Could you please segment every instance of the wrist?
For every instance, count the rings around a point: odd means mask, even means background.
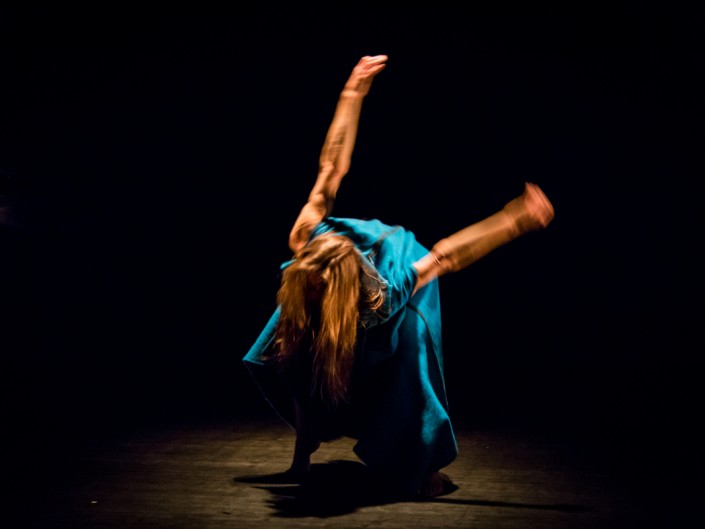
[[[365,94],[356,89],[352,88],[344,88],[342,92],[341,93],[341,97],[355,98],[358,97],[362,98]]]

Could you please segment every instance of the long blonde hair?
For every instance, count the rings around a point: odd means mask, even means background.
[[[310,343],[312,384],[311,392],[319,391],[324,403],[335,405],[348,400],[349,381],[353,365],[361,307],[372,312],[379,309],[384,301],[382,284],[362,263],[362,256],[348,237],[332,233],[318,236],[297,253],[293,262],[284,270],[277,300],[280,310],[280,318],[276,329],[274,359],[281,365],[286,365],[305,351],[300,350]],[[365,274],[374,281],[361,281],[361,274]]]

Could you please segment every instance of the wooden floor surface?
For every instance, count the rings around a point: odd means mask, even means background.
[[[591,445],[556,436],[471,428],[458,430],[459,457],[445,470],[457,488],[444,496],[425,501],[395,498],[367,473],[352,451],[353,441],[345,438],[324,444],[314,456],[311,482],[304,486],[284,482],[279,473],[289,465],[294,437],[292,430],[276,418],[265,418],[140,429],[85,442],[65,451],[65,458],[51,469],[23,466],[25,487],[18,506],[21,522],[11,527],[88,529],[169,528],[189,529],[230,528],[423,528],[562,529],[585,528],[608,529],[677,527],[677,514],[661,477],[650,484],[647,471],[640,475],[632,465],[620,464],[621,457],[606,457],[602,451],[591,451]]]

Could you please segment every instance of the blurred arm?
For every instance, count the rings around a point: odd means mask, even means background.
[[[339,97],[333,119],[327,133],[319,158],[319,168],[316,181],[306,203],[300,212],[290,233],[289,240],[290,249],[295,252],[305,245],[311,232],[319,222],[331,212],[341,181],[348,172],[355,143],[363,99],[369,91],[374,76],[385,68],[387,59],[385,55],[362,57],[354,68]]]
[[[414,264],[418,274],[418,280],[414,292],[435,279],[449,273],[461,270],[498,248],[526,233],[544,228],[554,219],[554,208],[541,189],[536,184],[526,183],[523,194],[506,204],[500,211],[437,242],[428,254]]]

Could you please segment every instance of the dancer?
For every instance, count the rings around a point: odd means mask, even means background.
[[[375,221],[330,216],[342,180],[349,170],[362,104],[375,77],[387,66],[387,55],[363,56],[352,71],[342,90],[320,154],[318,175],[308,199],[295,222],[288,238],[293,260],[283,264],[276,310],[243,360],[268,402],[297,431],[292,462],[287,472],[292,479],[303,480],[310,468],[311,455],[323,443],[346,435],[357,440],[353,450],[363,463],[399,488],[400,493],[432,498],[454,489],[450,478],[441,471],[457,457],[457,445],[448,407],[444,375],[438,278],[449,273],[459,271],[501,246],[525,234],[547,227],[555,215],[551,204],[537,184],[526,183],[522,193],[496,213],[441,240],[428,251],[407,228]]]

